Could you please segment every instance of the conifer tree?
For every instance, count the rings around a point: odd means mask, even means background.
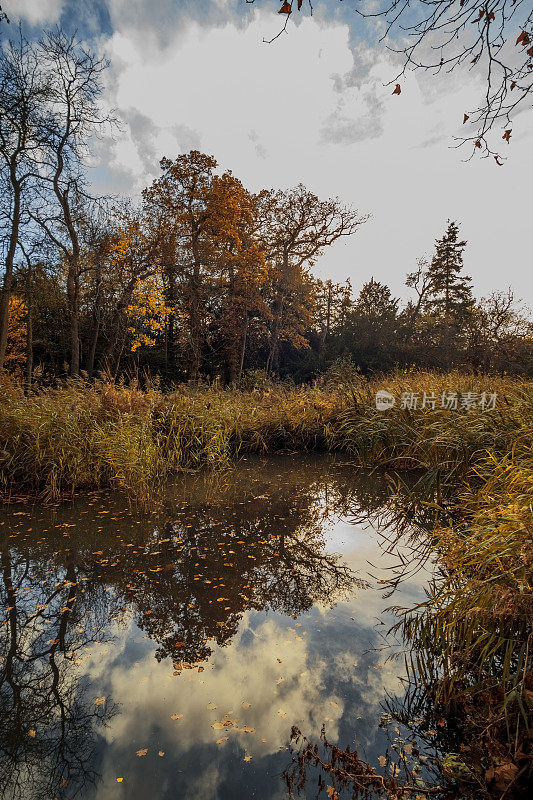
[[[450,368],[452,351],[460,348],[467,321],[472,311],[474,300],[472,294],[471,278],[462,274],[463,266],[463,254],[467,241],[459,239],[459,228],[456,222],[448,220],[447,229],[442,238],[436,240],[436,251],[428,270],[429,288],[424,310],[433,317],[434,334],[438,348],[441,350],[445,367]]]

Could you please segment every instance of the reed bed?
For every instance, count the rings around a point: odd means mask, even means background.
[[[455,485],[487,451],[508,452],[521,426],[521,414],[531,412],[533,384],[455,374],[440,376],[417,372],[374,381],[304,387],[274,386],[262,391],[222,390],[210,387],[191,388],[181,387],[172,392],[106,383],[91,385],[74,381],[62,387],[39,392],[27,398],[16,386],[5,386],[0,395],[0,489],[3,494],[29,492],[52,498],[85,489],[120,488],[136,496],[144,496],[154,484],[181,470],[226,466],[239,454],[308,450],[345,451],[361,466],[384,466],[390,469],[419,469],[436,484]],[[399,399],[403,391],[435,393],[454,391],[498,391],[499,405],[494,411],[430,409],[401,409],[399,404],[385,412],[376,411],[374,399],[377,388],[386,388]]]

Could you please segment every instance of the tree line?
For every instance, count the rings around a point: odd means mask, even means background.
[[[103,102],[103,76],[108,64],[76,40],[57,29],[30,43],[21,35],[4,43],[0,58],[0,231],[3,247],[3,282],[0,309],[0,372],[18,372],[29,391],[34,383],[49,383],[69,377],[93,378],[102,372],[115,378],[129,372],[158,374],[165,383],[215,377],[232,384],[257,371],[306,382],[337,363],[367,372],[415,364],[446,369],[464,365],[479,371],[532,372],[532,325],[510,291],[475,302],[470,279],[463,275],[463,242],[456,222],[450,222],[430,261],[422,259],[405,280],[415,296],[403,308],[387,286],[372,278],[355,294],[350,285],[318,280],[311,269],[326,248],[342,237],[354,235],[369,218],[336,199],[322,200],[302,185],[286,190],[249,191],[230,171],[220,171],[214,157],[195,150],[160,162],[160,175],[145,188],[138,203],[114,197],[95,197],[89,188],[90,153],[96,139],[118,124]]]

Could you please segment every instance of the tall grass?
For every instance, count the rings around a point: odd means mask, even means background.
[[[0,396],[0,487],[3,492],[38,492],[53,498],[82,489],[119,487],[141,497],[157,482],[180,470],[225,465],[238,454],[317,449],[347,451],[358,465],[422,469],[427,479],[444,484],[456,483],[490,448],[503,453],[512,446],[526,402],[531,405],[532,385],[454,374],[442,376],[421,373],[412,375],[396,375],[386,381],[301,388],[279,387],[249,392],[211,388],[181,389],[165,394],[154,388],[142,392],[136,384],[126,386],[104,383],[91,386],[74,381],[61,388],[44,391],[26,399],[17,387],[4,387]],[[402,391],[433,392],[456,390],[498,391],[502,406],[495,411],[403,410],[397,405],[386,413],[375,410],[374,397],[377,388],[387,388],[398,398]]]

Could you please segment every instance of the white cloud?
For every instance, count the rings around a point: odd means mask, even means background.
[[[197,146],[216,157],[224,169],[230,169],[253,190],[266,186],[287,187],[301,181],[321,196],[338,196],[374,217],[353,240],[335,245],[316,267],[319,274],[341,280],[350,276],[356,289],[371,276],[389,283],[396,294],[407,295],[403,282],[418,256],[432,251],[434,239],[443,233],[448,216],[462,222],[462,235],[469,241],[464,263],[480,295],[512,283],[520,296],[532,300],[532,284],[523,267],[529,253],[529,203],[524,177],[533,165],[533,150],[527,130],[526,114],[519,120],[504,168],[483,160],[462,163],[467,151],[451,149],[464,109],[472,107],[477,87],[457,73],[447,81],[421,73],[403,80],[401,97],[392,96],[391,87],[383,85],[395,76],[397,68],[383,48],[374,50],[362,42],[352,52],[348,27],[308,17],[271,45],[261,43],[279,29],[277,15],[256,10],[248,25],[231,22],[215,28],[193,22],[167,25],[163,44],[155,27],[143,28],[138,20],[145,20],[143,2],[137,1],[130,16],[120,0],[115,0],[114,33],[105,45],[113,70],[109,101],[128,116],[130,126],[114,147],[109,164],[115,174],[129,174],[135,193],[157,173],[157,160]],[[151,125],[135,125],[135,115]]]
[[[63,6],[63,0],[3,0],[2,7],[8,16],[10,20],[22,19],[31,25],[52,24],[59,20]]]

